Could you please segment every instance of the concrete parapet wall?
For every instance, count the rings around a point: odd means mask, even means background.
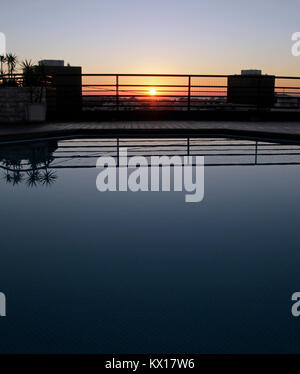
[[[11,123],[22,122],[26,120],[26,109],[27,105],[31,100],[31,94],[29,88],[17,87],[0,87],[0,123]],[[43,96],[42,102],[45,102],[45,94]]]

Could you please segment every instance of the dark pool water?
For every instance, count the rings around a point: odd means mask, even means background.
[[[205,155],[205,197],[201,203],[185,204],[184,192],[110,192],[100,193],[96,188],[96,178],[99,172],[95,167],[99,155],[116,155],[116,139],[99,140],[91,138],[58,140],[0,146],[1,173],[0,188],[1,203],[0,216],[0,291],[7,295],[7,317],[0,318],[0,352],[5,353],[300,353],[300,320],[291,315],[291,295],[300,289],[300,256],[299,233],[300,201],[300,146],[227,139],[191,139],[189,150],[186,139],[120,140],[119,145],[130,146],[131,154],[192,154]]]

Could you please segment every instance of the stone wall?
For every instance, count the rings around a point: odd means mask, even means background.
[[[28,88],[16,87],[0,87],[0,123],[11,123],[22,122],[26,120],[26,107],[27,103],[30,103],[30,93]],[[45,102],[45,97],[43,97],[43,102]]]

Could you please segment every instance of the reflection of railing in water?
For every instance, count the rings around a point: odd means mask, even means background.
[[[4,172],[4,179],[7,183],[18,184],[24,181],[31,187],[41,184],[50,185],[57,180],[56,170],[61,169],[95,168],[97,159],[101,156],[111,156],[115,158],[118,167],[120,156],[120,148],[127,148],[129,156],[142,156],[150,158],[152,156],[181,156],[183,161],[183,156],[205,156],[205,167],[214,166],[256,166],[279,165],[300,165],[300,144],[290,144],[268,143],[264,141],[256,140],[213,138],[180,137],[169,139],[165,138],[137,139],[119,138],[101,139],[90,138],[32,143],[13,145],[0,146],[0,167]]]
[[[115,157],[118,165],[119,152],[120,148],[128,148],[128,157],[136,155],[147,157],[164,155],[169,156],[205,156],[205,166],[212,166],[257,165],[289,165],[300,164],[300,145],[294,144],[288,144],[268,143],[260,141],[254,141],[219,139],[205,139],[188,137],[186,138],[162,139],[126,139],[122,138],[108,139],[86,139],[78,141],[66,141],[60,142],[57,150],[54,155],[56,161],[50,166],[54,169],[73,168],[90,168],[95,167],[97,158],[101,156],[110,156]]]
[[[80,144],[76,141],[60,143],[59,147],[55,155],[56,160],[65,160],[66,163],[79,158],[82,160],[96,159],[101,156],[111,156],[117,159],[118,166],[119,150],[122,146],[128,149],[128,156],[132,156],[137,155],[146,157],[150,157],[154,155],[179,156],[206,156],[205,166],[212,166],[257,165],[288,165],[300,164],[300,145],[281,145],[277,143],[268,143],[256,141],[247,142],[239,140],[235,141],[225,139],[221,140],[223,144],[218,143],[214,140],[214,144],[203,143],[203,139],[187,138],[183,139],[162,139],[160,145],[158,139],[136,139],[126,140],[117,138],[113,140],[89,140],[81,141]],[[268,162],[260,159],[263,157],[274,157],[276,156],[282,157],[291,156],[299,156],[299,160],[292,160],[287,161],[283,160]],[[66,168],[95,167],[95,162],[92,164],[86,164],[81,165],[77,164],[67,165],[52,165],[56,169]],[[218,157],[222,159],[217,162],[207,162],[211,158],[216,158]],[[237,161],[237,157],[248,158],[246,162]],[[223,162],[230,158],[235,159],[230,162]],[[79,155],[77,150],[80,150],[81,154]]]

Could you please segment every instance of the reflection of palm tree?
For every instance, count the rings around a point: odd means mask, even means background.
[[[35,187],[40,183],[45,186],[51,186],[57,180],[57,176],[53,170],[49,170],[46,168],[44,169],[35,169],[27,172],[26,183],[28,187]],[[7,169],[3,175],[2,173],[2,178],[7,184],[11,184],[16,185],[20,184],[23,180],[22,169],[13,171]]]
[[[46,171],[40,176],[40,180],[43,185],[48,186],[52,185],[55,181],[57,178],[57,176],[54,171],[50,171],[46,169]]]
[[[5,173],[3,176],[3,180],[4,179],[6,183],[11,183],[12,179],[12,177],[8,169],[10,165],[10,162],[7,160],[1,160],[2,163],[4,167]]]
[[[40,172],[37,170],[33,170],[27,173],[28,178],[27,176],[26,182],[29,187],[33,187],[37,186],[38,183],[40,179]]]
[[[16,170],[13,174],[13,185],[17,185],[18,184],[22,181],[23,177],[20,172],[19,169],[17,172]]]
[[[0,148],[0,168],[4,170],[3,180],[14,185],[20,184],[24,179],[28,187],[34,187],[40,184],[47,186],[51,185],[56,181],[57,177],[54,171],[50,170],[51,164],[54,159],[53,153],[57,147],[57,142],[37,143],[32,143],[28,148],[28,145],[24,146],[20,145],[11,146]]]
[[[3,179],[4,179],[6,183],[11,183],[12,181],[12,177],[11,175],[7,170],[3,177]]]

